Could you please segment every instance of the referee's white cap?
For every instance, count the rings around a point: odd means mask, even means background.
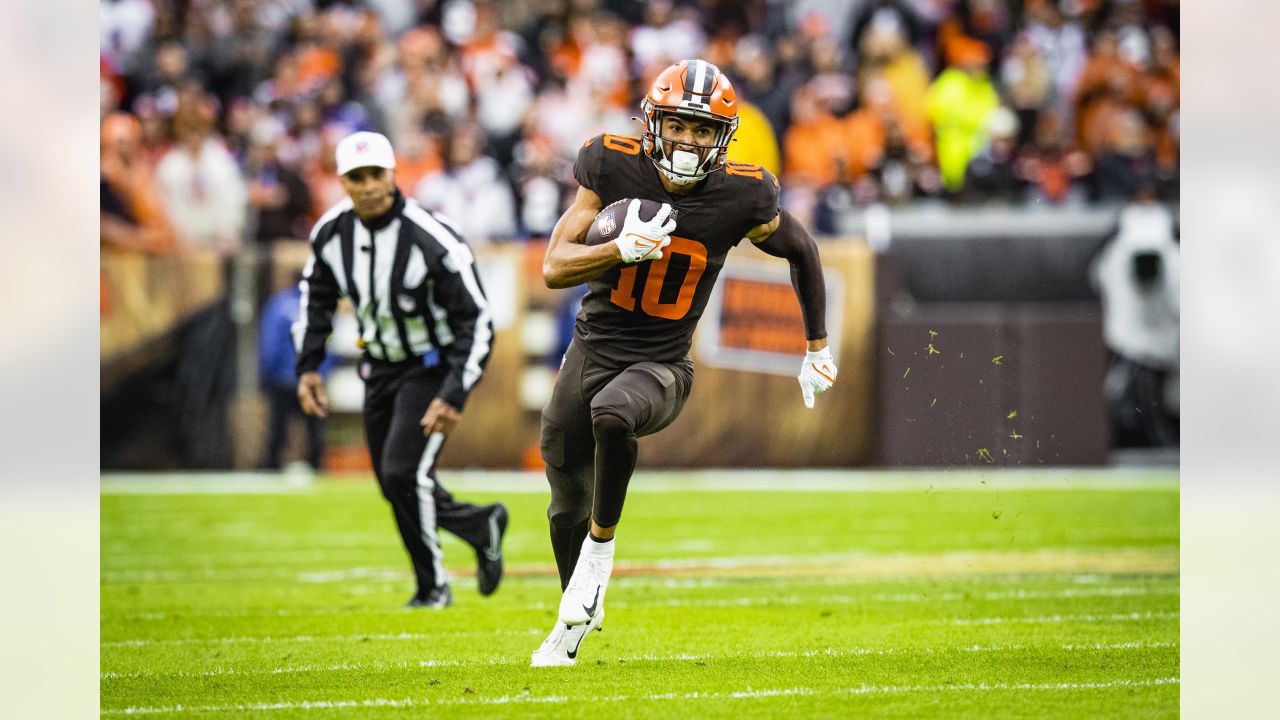
[[[395,156],[390,141],[382,134],[371,132],[357,132],[343,138],[336,146],[336,162],[338,175],[343,175],[352,170],[360,167],[373,166],[391,169],[395,167]]]

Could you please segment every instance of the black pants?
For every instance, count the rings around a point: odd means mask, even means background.
[[[620,368],[598,365],[578,345],[576,338],[567,350],[551,399],[541,415],[541,451],[552,493],[548,513],[553,547],[563,587],[567,585],[592,518],[602,527],[617,525],[635,462],[637,437],[653,434],[670,425],[680,413],[692,387],[693,365],[687,357],[677,363],[642,362]]]
[[[446,376],[441,368],[424,368],[419,362],[389,363],[364,358],[359,366],[365,381],[364,424],[373,467],[383,495],[390,503],[401,538],[413,565],[420,597],[447,580],[437,533],[437,526],[453,533],[475,548],[481,548],[489,542],[488,518],[496,506],[479,506],[459,502],[437,481],[435,463],[444,440],[442,435],[424,436],[420,421]]]
[[[1169,408],[1166,399],[1166,386],[1170,380],[1170,372],[1166,369],[1150,367],[1112,353],[1106,383],[1106,392],[1112,423],[1112,447],[1175,447],[1179,445],[1180,417]]]
[[[286,444],[289,424],[292,417],[296,416],[304,419],[307,435],[307,459],[312,468],[318,470],[322,469],[324,453],[323,419],[304,414],[298,401],[296,385],[285,386],[267,385],[262,388],[269,402],[269,430],[264,467],[272,469],[281,469],[283,451]]]

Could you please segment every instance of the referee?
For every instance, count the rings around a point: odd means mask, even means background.
[[[467,398],[484,371],[493,339],[491,315],[469,248],[449,220],[404,197],[395,185],[393,147],[384,135],[360,131],[344,138],[336,147],[337,170],[349,198],[328,209],[310,232],[311,251],[301,283],[301,314],[292,331],[297,352],[298,397],[304,412],[323,418],[327,413],[327,396],[319,372],[339,296],[349,297],[355,309],[363,353],[358,372],[365,382],[364,425],[372,462],[382,493],[389,502],[401,537],[413,564],[418,590],[406,607],[446,608],[452,602],[436,526],[454,533],[476,549],[478,589],[484,596],[496,591],[503,569],[501,545],[509,517],[503,504],[482,507],[456,501],[437,481],[435,463],[445,438],[458,423]]]

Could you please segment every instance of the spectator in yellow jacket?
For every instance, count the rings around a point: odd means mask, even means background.
[[[991,58],[990,50],[982,42],[968,38],[958,38],[949,44],[950,66],[937,77],[930,87],[927,98],[928,114],[935,131],[937,160],[944,187],[949,191],[956,192],[962,188],[966,169],[973,156],[983,148],[989,117],[1000,105],[997,92],[986,70]]]
[[[740,101],[739,114],[740,121],[738,129],[728,151],[728,160],[734,162],[742,162],[760,165],[775,175],[780,174],[780,152],[775,132],[769,120],[757,106],[745,101]]]

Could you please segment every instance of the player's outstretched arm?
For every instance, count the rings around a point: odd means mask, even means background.
[[[586,233],[602,207],[602,202],[596,193],[584,187],[579,187],[573,204],[561,217],[553,229],[542,267],[545,285],[553,289],[573,287],[593,279],[605,271],[622,261],[621,251],[614,242],[589,247],[584,244]]]
[[[829,389],[835,382],[837,369],[829,349],[825,324],[826,302],[825,285],[817,244],[801,223],[785,210],[780,210],[779,215],[769,222],[753,228],[746,236],[758,247],[768,254],[786,259],[790,265],[792,284],[801,306],[806,332],[807,350],[798,379],[806,407],[813,408],[815,396]]]

